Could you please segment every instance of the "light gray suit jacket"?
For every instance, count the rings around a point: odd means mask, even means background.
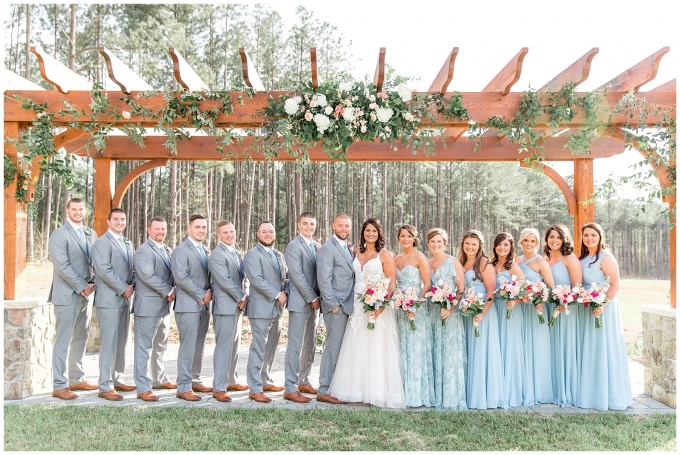
[[[234,315],[238,314],[238,302],[242,301],[248,292],[249,283],[243,267],[243,261],[241,260],[240,266],[233,254],[229,252],[226,246],[220,242],[210,256],[209,263],[209,267],[212,279],[213,299],[212,314],[223,315]]]
[[[135,251],[134,262],[134,269],[136,280],[134,307],[134,313],[138,316],[149,316],[162,317],[170,313],[170,303],[167,299],[167,295],[171,292],[174,285],[170,262],[165,257],[153,240],[148,239]]]
[[[315,300],[320,296],[317,283],[316,270],[316,266],[306,241],[301,234],[288,244],[285,251],[285,257],[288,268],[288,272],[290,281],[290,293],[287,306],[290,311],[296,312],[309,313],[313,311],[310,303]],[[317,251],[322,246],[317,242],[313,241],[311,242]]]
[[[48,245],[50,257],[53,264],[53,281],[47,301],[57,305],[74,305],[82,302],[87,298],[80,295],[90,282],[94,282],[94,271],[90,259],[82,245],[79,235],[68,222],[53,232],[50,236]],[[86,228],[86,240],[91,255],[93,246],[98,237],[92,229]]]
[[[179,245],[175,249],[172,254],[171,259],[172,274],[176,285],[176,297],[174,307],[174,312],[194,312],[207,311],[209,305],[199,305],[198,302],[204,298],[207,291],[210,287],[210,274],[199,254],[191,239],[187,237],[185,241]],[[210,253],[206,247],[201,245],[204,249],[205,253],[208,258]]]
[[[125,241],[129,259],[126,260],[125,254],[119,242],[108,231],[95,242],[92,249],[92,261],[96,275],[96,289],[94,301],[94,305],[101,308],[120,308],[131,303],[131,298],[125,298],[121,295],[126,291],[129,285],[134,283],[134,272],[133,267],[134,251],[129,240]]]
[[[279,293],[288,291],[288,272],[283,254],[274,250],[279,260],[281,271],[280,273],[270,256],[259,242],[255,247],[248,251],[244,257],[244,268],[250,283],[249,301],[246,307],[246,315],[250,318],[275,318],[283,314],[283,309],[276,300]]]
[[[345,314],[349,315],[353,312],[354,304],[354,280],[355,278],[352,263],[344,252],[340,244],[336,241],[335,237],[331,237],[321,248],[317,254],[317,274],[318,284],[321,295],[321,310],[325,314],[330,312],[339,306]],[[353,257],[353,253],[347,248],[348,254]]]

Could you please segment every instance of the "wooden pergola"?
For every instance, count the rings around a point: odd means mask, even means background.
[[[177,155],[164,146],[165,136],[149,136],[144,139],[145,148],[140,147],[126,136],[110,136],[105,149],[90,155],[83,147],[90,135],[79,129],[68,128],[54,139],[56,148],[64,147],[69,153],[93,158],[95,163],[94,198],[94,228],[101,235],[105,232],[107,215],[112,208],[119,207],[127,190],[134,180],[149,170],[166,165],[172,160],[222,160],[225,156],[215,151],[215,137],[200,134],[177,143]],[[575,155],[564,148],[567,143],[564,133],[548,137],[543,143],[546,161],[572,161],[574,165],[573,189],[553,168],[544,165],[541,170],[558,185],[566,200],[569,213],[574,217],[575,244],[580,246],[580,228],[584,223],[595,221],[594,204],[583,204],[592,197],[594,189],[593,159],[616,156],[624,152],[625,142],[622,126],[630,119],[622,115],[611,115],[603,134],[593,140],[587,155]],[[413,155],[411,150],[385,143],[355,143],[347,150],[348,161],[515,161],[525,166],[515,144],[493,130],[486,131],[479,152],[475,153],[475,143],[462,135],[469,128],[466,121],[442,121],[447,137],[446,148],[441,140],[435,140],[435,155]],[[50,110],[56,113],[66,102],[87,110],[90,103],[92,84],[33,46],[31,50],[38,60],[42,77],[54,86],[56,90],[45,90],[15,75],[10,90],[5,91],[4,128],[5,138],[18,138],[35,119],[35,113],[22,108],[20,103],[10,102],[16,95],[40,103],[49,102]],[[462,92],[463,102],[471,117],[482,124],[495,114],[511,118],[519,106],[523,93],[509,91],[520,78],[523,60],[529,49],[523,47],[481,92]],[[602,98],[610,113],[624,95],[631,90],[650,104],[670,109],[676,106],[676,79],[647,92],[637,93],[640,87],[655,78],[661,58],[670,50],[664,47],[603,85],[609,88]],[[15,199],[16,182],[5,188],[4,246],[5,250],[4,299],[15,299],[15,280],[26,264],[26,204],[35,196],[30,183],[25,201]],[[243,96],[243,105],[238,104],[239,92],[231,92],[235,113],[218,115],[215,126],[251,129],[262,126],[252,116],[266,105],[269,97],[277,98],[286,92],[265,92],[253,64],[244,49],[240,49],[244,82],[258,92],[250,99]],[[104,47],[100,48],[111,79],[121,90],[105,92],[111,104],[127,107],[121,100],[125,96],[133,96],[152,88]],[[592,60],[600,49],[594,47],[539,90],[557,92],[568,83],[580,84],[588,77]],[[207,91],[208,87],[178,52],[171,48],[174,76],[184,91]],[[456,56],[460,50],[456,47],[451,51],[427,92],[446,94],[453,77]],[[250,147],[254,138],[246,137],[241,144],[224,147],[234,156],[263,160],[267,158]],[[676,231],[674,227],[670,232],[671,306],[676,307],[675,265]],[[115,163],[120,160],[143,160],[147,161],[131,171],[115,186]],[[100,120],[121,127],[126,123],[137,122],[146,127],[154,127],[155,121],[138,116],[117,120],[111,115]],[[385,71],[385,48],[380,49],[374,80],[379,91],[383,84]],[[656,171],[662,188],[673,188],[668,167],[657,166]],[[312,85],[318,87],[316,49],[312,47],[310,54]],[[563,128],[583,129],[587,124],[584,114],[580,113]],[[321,145],[309,150],[310,160],[329,161]],[[5,153],[16,165],[19,155],[13,144],[5,142]],[[163,101],[159,94],[156,98],[136,100],[143,106],[157,105]],[[675,197],[674,193],[663,196],[674,218]],[[32,168],[32,186],[38,182],[39,168],[36,161]],[[207,110],[220,105],[215,101],[202,101],[201,108]],[[661,119],[651,114],[646,120],[649,125]],[[59,121],[64,127],[73,119],[60,117]],[[549,132],[547,124],[537,124],[536,129]],[[276,160],[294,160],[287,156],[278,156]]]

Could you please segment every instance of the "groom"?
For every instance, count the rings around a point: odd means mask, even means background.
[[[347,403],[331,396],[328,392],[333,376],[349,315],[353,312],[354,299],[353,292],[354,288],[353,253],[347,242],[351,229],[351,218],[345,213],[341,213],[335,216],[332,226],[335,234],[321,247],[317,254],[317,279],[321,297],[321,307],[327,331],[326,344],[321,358],[320,371],[320,384],[317,395],[317,401],[326,402],[334,404],[344,404]]]

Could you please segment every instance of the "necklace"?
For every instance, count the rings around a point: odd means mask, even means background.
[[[400,256],[405,259],[407,257],[415,253],[416,252],[415,250],[410,253],[406,254],[402,253]]]
[[[435,268],[439,266],[448,256],[445,254],[444,254],[442,259],[441,259],[438,261],[433,262],[433,268]],[[434,256],[432,259],[434,260]]]

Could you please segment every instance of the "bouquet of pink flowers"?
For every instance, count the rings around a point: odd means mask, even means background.
[[[610,277],[606,277],[605,282],[597,288],[596,283],[591,283],[591,289],[586,289],[585,287],[581,288],[580,295],[580,300],[585,307],[590,307],[591,311],[593,311],[607,304],[606,293],[610,286]],[[595,327],[598,329],[602,327],[601,321],[599,316],[595,316]]]
[[[404,291],[399,289],[393,294],[392,299],[396,307],[400,308],[405,311],[409,319],[411,331],[417,330],[415,319],[417,310],[421,305],[422,302],[419,299],[417,291],[415,288],[409,288]]]
[[[388,288],[390,281],[390,279],[381,274],[376,281],[370,281],[367,276],[364,279],[365,291],[359,296],[359,300],[363,303],[364,312],[368,312],[376,310],[385,305],[389,305],[390,299],[388,293]],[[375,318],[370,318],[367,327],[369,330],[373,330],[375,326]]]
[[[527,280],[524,281],[526,295],[523,299],[525,302],[532,303],[535,307],[541,304],[545,304],[550,298],[550,288],[541,280],[539,279],[535,282],[531,282]],[[538,312],[539,324],[545,324],[545,319],[542,311]]]
[[[432,303],[436,303],[440,305],[441,309],[449,309],[456,306],[459,303],[462,293],[457,293],[452,290],[450,286],[441,279],[439,279],[436,286],[432,286],[431,290],[426,293],[425,297],[429,299]],[[446,325],[446,319],[442,319],[442,326]]]
[[[549,301],[558,305],[562,305],[566,307],[565,315],[569,315],[568,305],[574,305],[579,303],[581,288],[578,286],[572,287],[568,285],[559,285],[551,290],[551,295]],[[559,312],[557,307],[553,312],[547,326],[553,327]]]
[[[526,295],[526,290],[524,284],[525,279],[520,279],[518,280],[516,275],[512,275],[509,281],[503,277],[501,277],[501,286],[496,290],[496,294],[503,300],[507,301],[519,299],[522,300]],[[508,308],[506,314],[506,319],[512,319],[512,308]]]
[[[463,311],[463,316],[473,317],[482,314],[487,302],[482,298],[482,293],[477,293],[474,288],[469,288],[465,293],[463,298],[460,303]],[[479,327],[479,323],[473,321],[474,327],[474,337],[480,337]]]

